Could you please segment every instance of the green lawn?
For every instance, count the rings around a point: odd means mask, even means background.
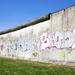
[[[24,60],[13,60],[15,59],[11,60],[13,59],[4,58],[0,58],[0,75],[75,75],[75,67],[66,66],[60,65],[54,65],[45,63],[35,62]]]

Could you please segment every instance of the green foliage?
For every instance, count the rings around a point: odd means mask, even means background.
[[[24,60],[17,60],[5,58],[0,58],[0,75],[74,75],[75,73],[75,67],[66,66],[62,65],[56,65],[45,63],[35,62]]]

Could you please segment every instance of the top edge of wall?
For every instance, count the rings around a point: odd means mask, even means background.
[[[33,25],[39,23],[50,19],[50,14],[47,14],[47,15],[39,17],[40,18],[35,19],[25,23],[15,27],[7,30],[5,31],[0,32],[0,35],[8,33],[19,30],[23,28],[25,28]]]
[[[52,14],[57,13],[63,10],[65,11],[67,9],[75,6],[75,4],[73,5],[72,5],[63,9],[50,13]]]
[[[67,9],[71,7],[75,6],[75,5],[73,5],[71,6],[66,8],[52,13],[50,13],[44,16],[38,18],[25,23],[13,28],[9,29],[5,31],[0,32],[0,35],[8,33],[19,30],[23,28],[25,28],[33,25],[38,23],[43,22],[50,19],[50,15],[55,14],[53,13],[57,13],[63,10],[65,11]]]

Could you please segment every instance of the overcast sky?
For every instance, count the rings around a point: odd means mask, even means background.
[[[55,12],[59,10],[63,9],[75,4],[75,0],[0,0],[0,31],[3,31],[13,27],[17,26],[33,19],[35,19],[41,16],[43,16],[49,13]]]

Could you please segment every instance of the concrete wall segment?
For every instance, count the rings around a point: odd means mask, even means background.
[[[38,18],[43,21],[38,22],[40,23],[34,23],[36,24],[33,23],[34,21],[31,22],[32,24],[27,27],[21,26],[24,28],[19,28],[21,29],[15,31],[14,28],[12,31],[11,29],[7,31],[3,32],[0,33],[1,34],[0,37],[0,56],[10,57],[14,58],[13,57],[17,58],[21,59],[20,58],[24,59],[40,61],[45,62],[53,62],[51,61],[55,62],[59,63],[59,62],[64,64],[64,62],[67,63],[71,62],[75,62],[75,33],[75,6],[73,6],[68,8],[55,13],[53,13],[43,17],[43,19],[41,18],[42,19]]]

